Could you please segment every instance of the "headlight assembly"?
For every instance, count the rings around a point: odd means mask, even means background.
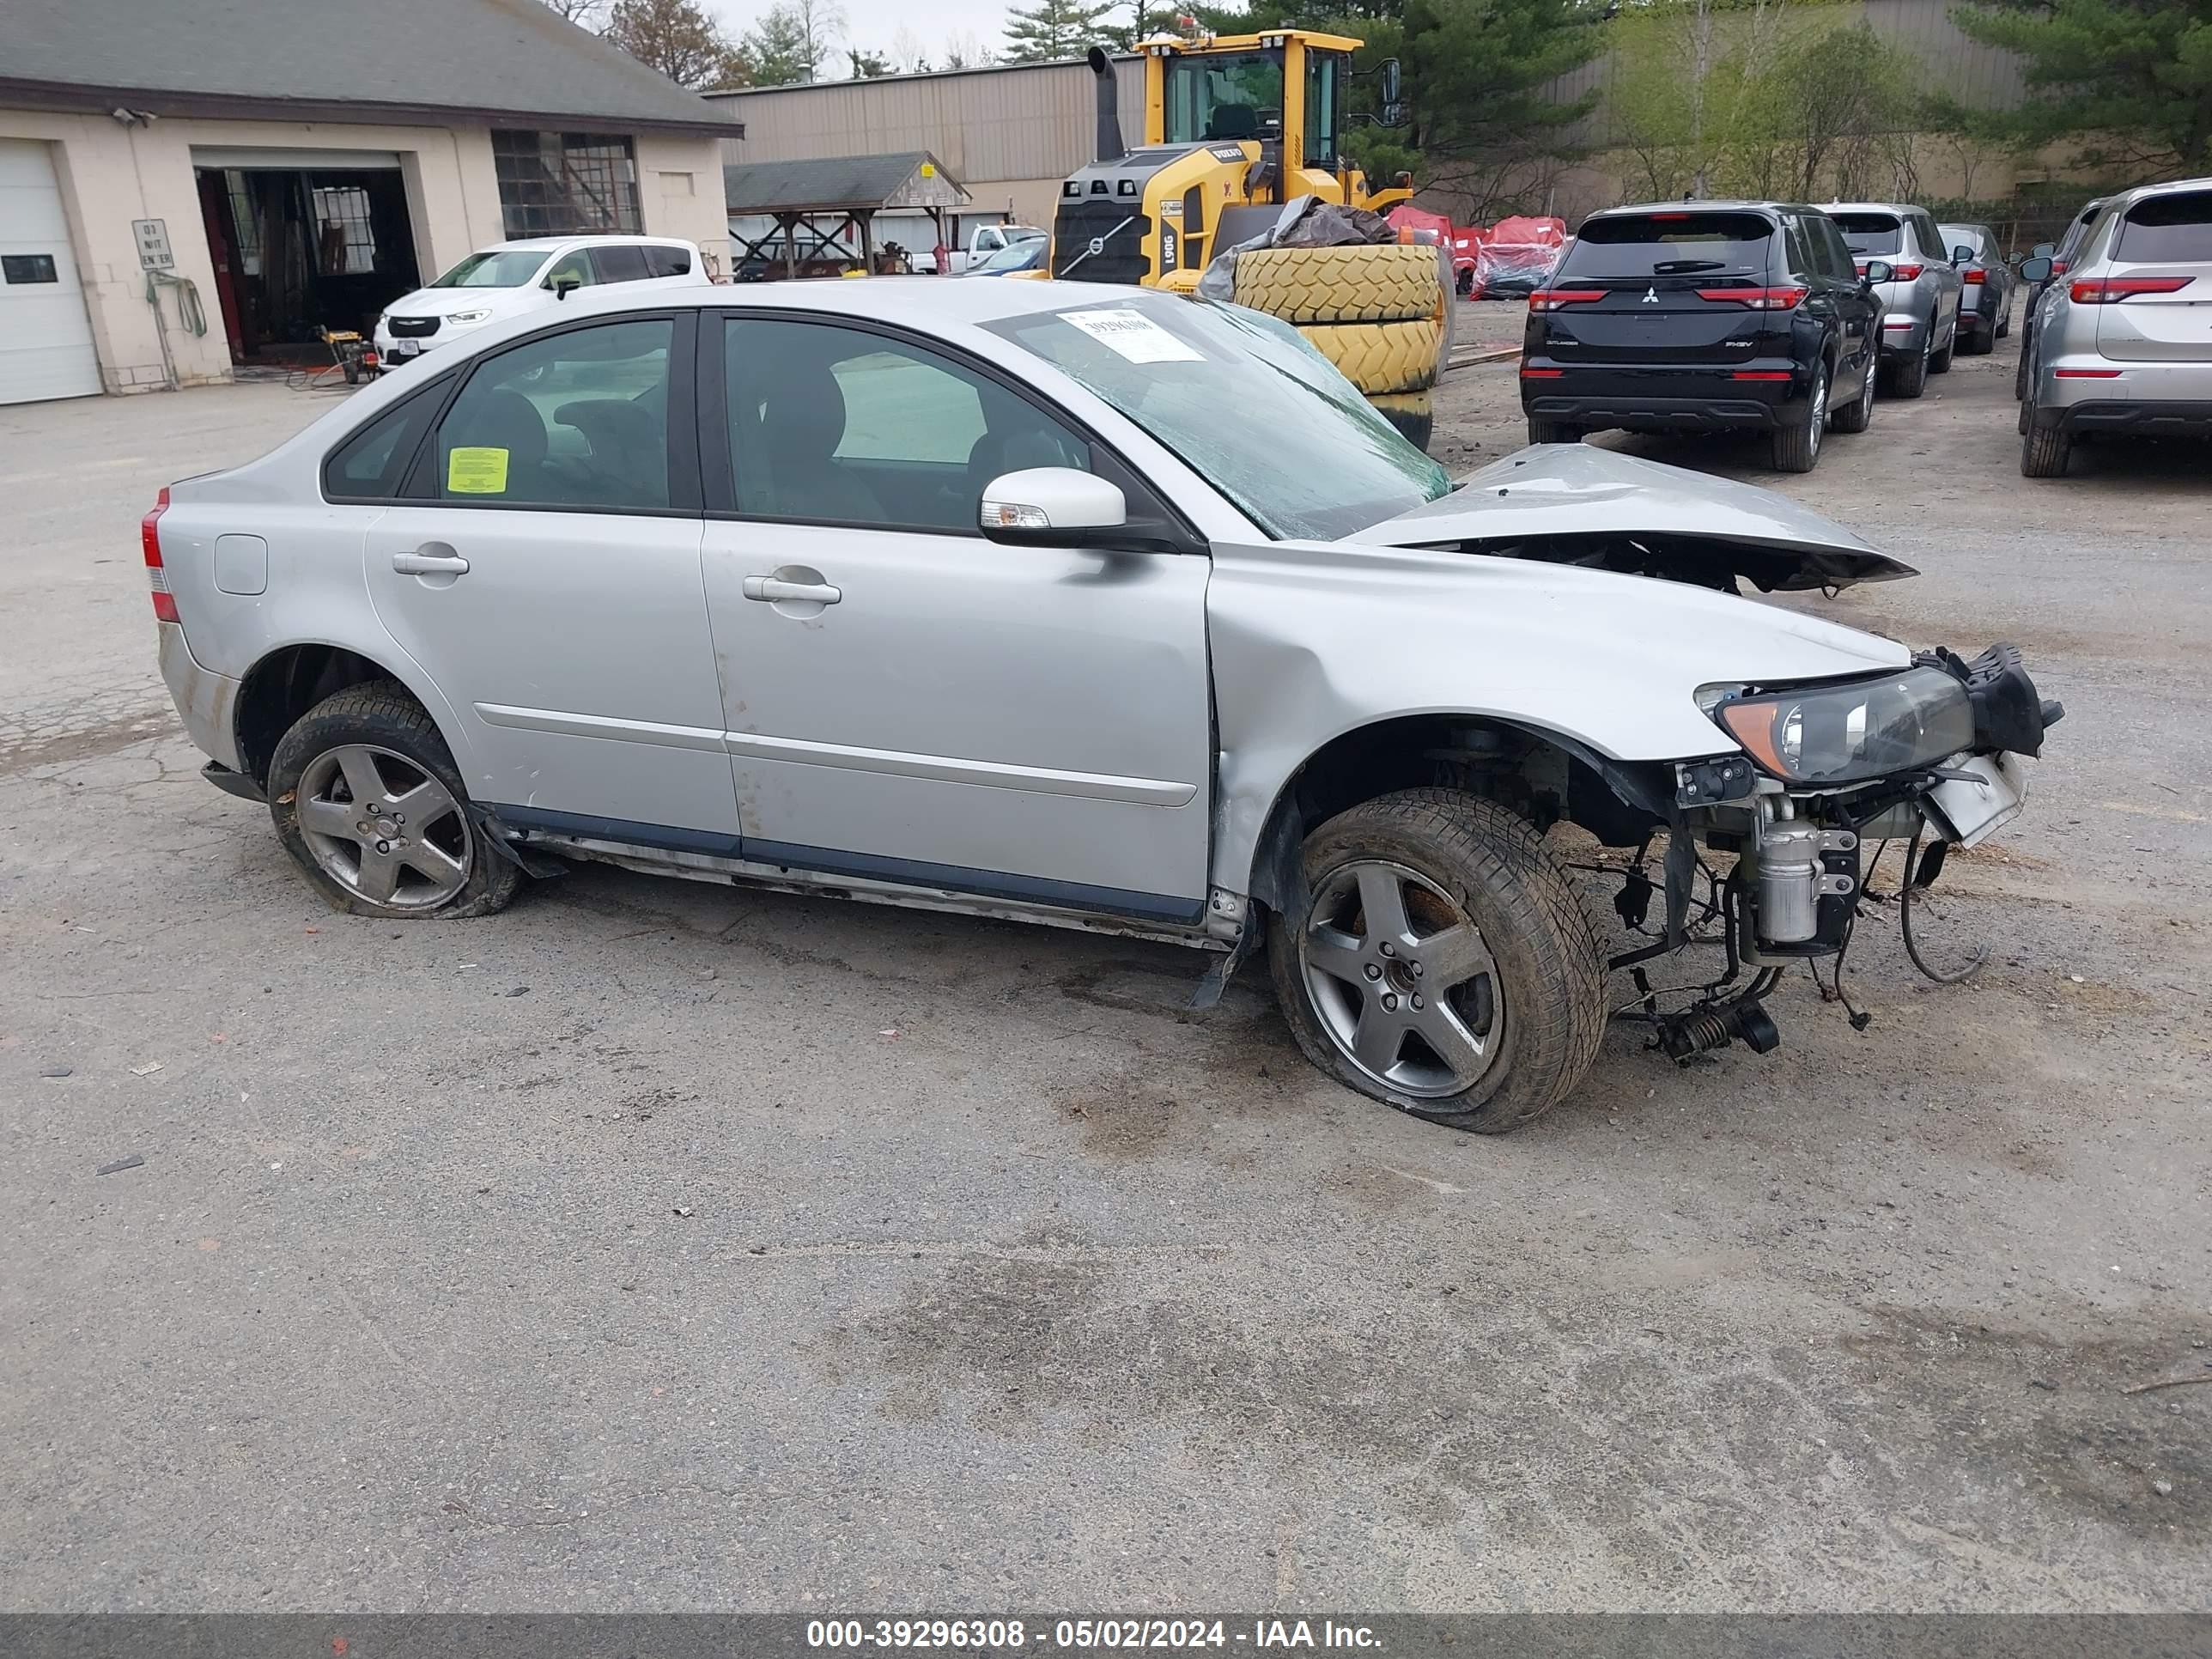
[[[1701,705],[1768,773],[1794,782],[1827,785],[1852,783],[1931,765],[1973,745],[1976,722],[1967,690],[1954,676],[1942,669],[1923,665],[1873,679],[1747,696],[1725,691],[1711,701],[1705,687],[1698,696]]]
[[[472,324],[483,322],[489,318],[492,313],[489,308],[483,308],[449,313],[448,321],[456,324]]]

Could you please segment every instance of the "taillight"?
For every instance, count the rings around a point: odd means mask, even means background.
[[[169,505],[169,490],[164,486],[158,493],[156,505],[142,519],[142,547],[150,586],[153,608],[158,622],[175,623],[180,621],[173,594],[169,588],[160,544],[158,521]]]
[[[1536,290],[1529,295],[1529,309],[1533,312],[1555,310],[1566,306],[1598,302],[1607,296],[1605,289],[1564,289],[1550,290]]]
[[[1733,371],[1730,378],[1735,381],[1785,382],[1792,380],[1792,373],[1789,371]]]
[[[1963,283],[1969,285],[1983,285],[1986,281],[1986,272],[1979,269],[1971,269],[1962,273]]]
[[[1894,280],[1908,282],[1916,280],[1923,274],[1924,265],[1915,263],[1893,264],[1893,270]]]
[[[2174,293],[2189,285],[2194,279],[2190,276],[2151,276],[2144,277],[2112,277],[2078,281],[2070,285],[2069,294],[2074,304],[2097,305],[2119,303],[2136,295],[2160,295]]]
[[[1803,287],[1756,289],[1702,289],[1696,290],[1698,296],[1709,301],[1735,303],[1753,310],[1786,310],[1794,308],[1805,299],[1809,290]]]

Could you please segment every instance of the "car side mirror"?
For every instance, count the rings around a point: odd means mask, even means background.
[[[1951,252],[1951,260],[1955,264],[1966,264],[1973,263],[1977,257],[1975,250],[1964,244],[1954,246]]]
[[[2049,256],[2039,255],[2024,261],[2020,267],[2020,275],[2023,280],[2032,283],[2041,283],[2048,280],[2052,276],[2054,262]]]
[[[556,277],[551,285],[558,301],[564,301],[571,293],[582,286],[580,279],[574,276],[565,276]]]
[[[1393,58],[1383,60],[1378,66],[1379,94],[1378,102],[1385,107],[1401,103],[1402,74],[1400,60]]]
[[[2055,244],[2037,244],[2032,248],[2030,257],[2033,258],[2047,258],[2055,255],[2056,248]]]
[[[1867,265],[1862,279],[1864,286],[1871,287],[1889,283],[1894,279],[1894,269],[1888,262],[1871,259]]]
[[[988,539],[1008,544],[1067,547],[1086,546],[1107,540],[1127,525],[1127,501],[1122,491],[1112,483],[1086,471],[1067,467],[1042,467],[1014,471],[997,477],[981,493],[977,525]]]

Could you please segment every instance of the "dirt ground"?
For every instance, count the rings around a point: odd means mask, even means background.
[[[134,525],[161,481],[259,452],[322,405],[276,386],[0,410],[0,484],[20,513],[0,585],[0,1174],[1,1604],[10,1608],[1158,1607],[2212,1609],[2212,1387],[2126,1389],[2212,1373],[2212,482],[2203,450],[2089,448],[2065,482],[2018,477],[2008,342],[1830,444],[1814,475],[1778,481],[1751,445],[1599,441],[1788,489],[1922,569],[1914,580],[1792,603],[1920,644],[2018,640],[2045,692],[2067,702],[2021,823],[1948,872],[1948,945],[1989,936],[1994,959],[1965,987],[1917,981],[1887,927],[1869,922],[1850,962],[1863,1033],[1796,977],[1772,1000],[1784,1048],[1673,1067],[1619,1029],[1577,1100],[1510,1138],[1461,1138],[1374,1109],[1305,1068],[1252,975],[1209,1017],[1182,1012],[1194,964],[1172,949],[580,869],[489,921],[392,927],[323,911],[283,859],[261,810],[206,787],[156,681]],[[1510,363],[1458,371],[1442,392],[1438,453],[1457,471],[1520,446]],[[1517,307],[1474,305],[1460,338],[1517,338]]]

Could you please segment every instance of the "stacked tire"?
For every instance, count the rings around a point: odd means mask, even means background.
[[[1450,347],[1451,292],[1442,250],[1433,246],[1370,245],[1258,249],[1239,254],[1234,270],[1234,300],[1295,325],[1415,447],[1426,448],[1433,428],[1433,390],[1444,368]]]

